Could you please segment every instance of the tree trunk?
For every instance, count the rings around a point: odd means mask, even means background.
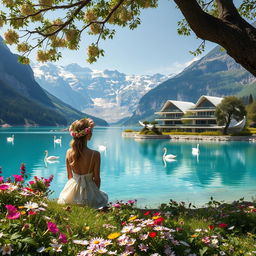
[[[219,17],[217,18],[208,14],[202,10],[196,0],[174,0],[180,9],[192,29],[199,38],[213,42],[214,42],[226,49],[227,53],[246,69],[256,77],[256,28],[251,25],[241,17],[233,3],[233,0],[215,0],[218,6],[219,13]]]
[[[228,128],[230,124],[231,120],[231,117],[229,116],[225,126],[223,130],[223,134],[226,135],[227,135]]]

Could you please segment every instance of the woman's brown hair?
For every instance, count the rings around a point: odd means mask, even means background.
[[[72,168],[76,168],[77,163],[80,158],[85,147],[87,143],[88,137],[91,136],[91,129],[93,128],[94,124],[92,120],[88,118],[82,118],[84,119],[77,120],[72,123],[69,129],[70,132],[73,137],[73,138],[70,144],[71,149],[69,152],[68,159],[69,163]]]

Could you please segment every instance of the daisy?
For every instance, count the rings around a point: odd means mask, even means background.
[[[2,252],[2,255],[8,255],[6,254],[11,255],[11,253],[13,250],[10,244],[7,244],[3,245],[0,251]]]
[[[94,238],[90,240],[90,244],[93,245],[99,245],[103,243],[104,241],[104,239],[102,238]]]
[[[82,245],[87,245],[90,243],[86,240],[73,240],[74,245],[75,244]]]
[[[61,244],[50,244],[52,247],[53,251],[60,252],[62,252],[62,248],[61,250],[62,246]]]
[[[146,251],[150,248],[148,246],[142,243],[140,244],[138,245],[140,246],[138,246],[141,251],[148,252]]]
[[[138,232],[143,228],[139,227],[136,227],[130,231],[133,233],[137,233]]]
[[[111,255],[116,255],[117,253],[117,251],[109,251],[108,254]]]
[[[105,254],[107,251],[107,249],[105,248],[100,248],[95,251],[100,254]]]
[[[37,209],[38,208],[38,204],[30,201],[31,202],[27,202],[24,206],[26,209],[27,207],[27,210]]]
[[[139,237],[140,240],[146,240],[148,238],[148,234],[140,234]]]
[[[133,225],[127,225],[129,226],[124,226],[121,232],[124,233],[128,233],[133,232],[131,231],[135,228],[134,227]]]

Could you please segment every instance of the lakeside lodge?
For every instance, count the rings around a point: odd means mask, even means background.
[[[216,131],[221,131],[223,128],[223,126],[219,126],[216,121],[215,112],[217,105],[220,104],[223,98],[219,97],[208,96],[202,95],[195,104],[192,102],[179,101],[171,100],[167,100],[159,112],[154,113],[159,116],[154,120],[159,123],[155,126],[161,131],[169,132],[172,131],[197,132]],[[228,128],[235,132],[241,131],[244,127],[245,123],[245,118],[239,122],[233,120]]]

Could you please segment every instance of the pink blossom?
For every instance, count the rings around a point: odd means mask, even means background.
[[[121,206],[121,205],[122,204],[117,203],[113,204],[113,207],[118,208],[122,207]]]
[[[8,212],[7,218],[10,219],[15,219],[19,218],[21,214],[19,213],[21,212],[18,212],[16,207],[12,205],[5,205],[6,208]]]
[[[59,239],[60,242],[66,244],[64,243],[68,243],[67,236],[65,234],[61,233],[60,232]]]
[[[203,239],[202,237],[202,242],[206,244],[210,243],[210,241],[209,237],[204,237]]]
[[[0,177],[0,182],[1,184],[4,180],[4,179],[1,175]]]
[[[141,251],[143,251],[148,252],[146,251],[150,248],[148,246],[142,243],[140,244],[138,245],[140,246],[138,246]]]
[[[14,179],[15,177],[15,182],[20,182],[24,181],[24,180],[22,176],[23,175],[13,175]]]
[[[9,189],[9,185],[3,184],[1,185],[0,186],[0,190],[8,190]]]
[[[35,184],[35,182],[33,181],[29,181],[30,186],[31,185]]]
[[[58,229],[56,224],[51,222],[47,222],[47,226],[49,231],[55,234],[59,232],[59,229]]]

